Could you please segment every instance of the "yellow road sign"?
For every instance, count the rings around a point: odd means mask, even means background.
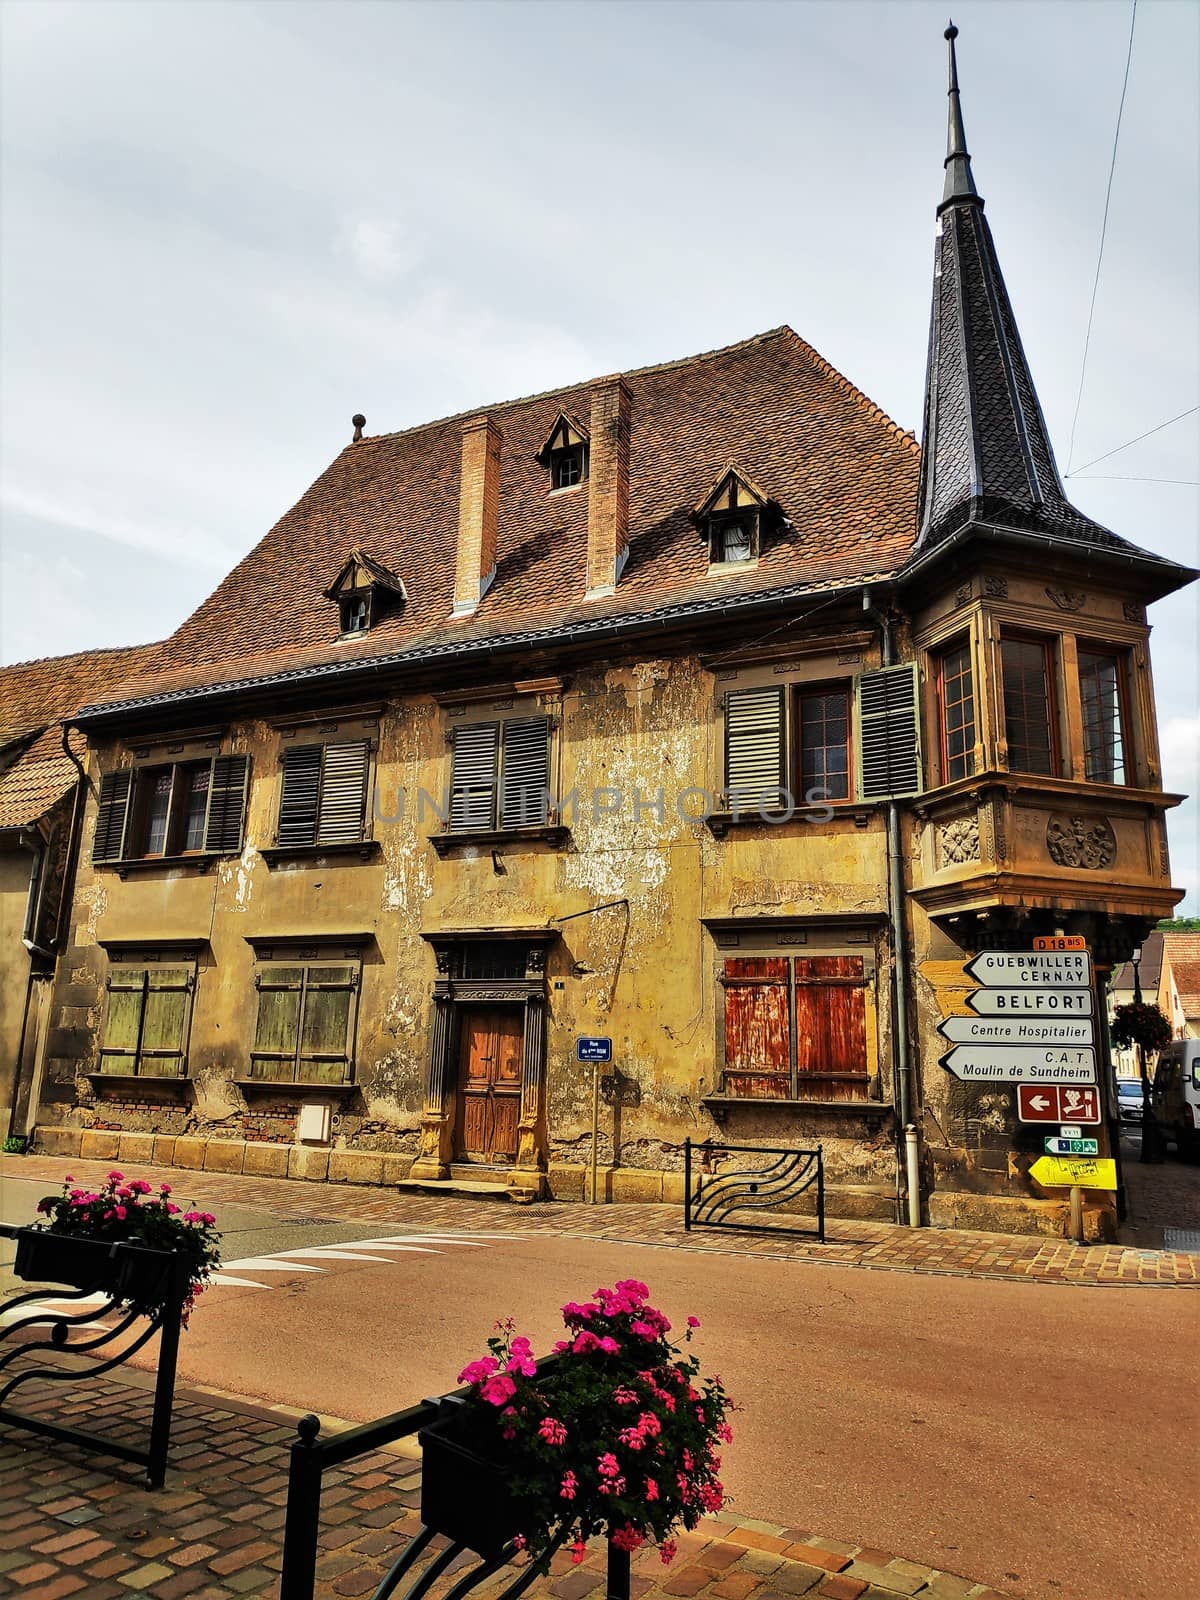
[[[1028,1174],[1044,1187],[1079,1187],[1097,1189],[1116,1190],[1117,1185],[1115,1161],[1107,1158],[1078,1158],[1044,1155],[1034,1162]]]

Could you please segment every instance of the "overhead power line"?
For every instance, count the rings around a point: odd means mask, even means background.
[[[1086,463],[1073,473],[1069,472],[1065,474],[1066,477],[1077,476],[1087,471],[1090,467],[1100,463],[1138,443],[1178,421],[1182,420],[1200,410],[1200,406],[1193,406],[1138,436]]]
[[[1125,67],[1114,135],[1103,213],[1096,269],[1093,284],[1085,337],[1079,385],[1071,428],[1068,452],[1068,476],[1071,468],[1076,430],[1083,392],[1107,227],[1123,112],[1130,72],[1138,0],[1132,0],[1129,34]]]

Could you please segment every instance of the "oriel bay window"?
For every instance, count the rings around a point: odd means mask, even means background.
[[[970,641],[964,639],[944,650],[936,659],[936,677],[942,781],[949,782],[973,775],[975,769],[976,719],[975,700]]]
[[[254,1043],[250,1058],[249,1079],[272,1083],[346,1085],[354,1081],[354,1036],[362,963],[356,959],[263,963],[257,970],[258,1013]]]
[[[106,775],[101,784],[99,810],[93,846],[93,862],[101,863],[147,860],[197,854],[230,854],[241,850],[249,770],[247,756],[231,755],[202,760],[127,769]]]
[[[187,1044],[196,969],[194,961],[175,964],[113,964],[106,982],[106,1002],[100,1059],[100,1073],[124,1076],[181,1078],[186,1075]]]
[[[367,739],[334,743],[296,745],[284,751],[282,786],[276,846],[284,849],[362,842],[367,836],[367,807],[372,747]]]
[[[546,716],[536,716],[467,724],[452,730],[449,831],[453,833],[504,831],[546,826],[550,816],[550,748],[551,720]]]
[[[1001,642],[1001,668],[1008,769],[1012,771],[1051,776],[1058,773],[1058,749],[1056,703],[1052,690],[1053,678],[1053,648],[1047,640],[1006,636]]]
[[[723,992],[723,1092],[727,1097],[766,1100],[865,1100],[869,1073],[867,1042],[867,958],[861,954],[763,954],[725,957],[720,981]]]

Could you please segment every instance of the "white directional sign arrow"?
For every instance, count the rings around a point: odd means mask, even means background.
[[[940,1023],[938,1030],[951,1043],[1010,1044],[1021,1045],[1058,1044],[1090,1047],[1095,1043],[1091,1018],[1070,1019],[1069,1017],[1006,1016],[952,1016]],[[997,991],[981,991],[989,995]]]
[[[940,1064],[962,1081],[1061,1084],[1096,1083],[1096,1057],[1094,1049],[1056,1046],[1038,1047],[1022,1045],[961,1044],[940,1058]]]
[[[1091,980],[1090,956],[1084,951],[1051,952],[985,951],[965,966],[965,973],[986,987],[1007,988],[1041,987],[1062,988],[1087,988]]]
[[[1090,989],[1032,989],[1024,990],[987,988],[974,991],[966,996],[966,1005],[978,1016],[995,1016],[1091,1017],[1093,1010],[1093,997]]]

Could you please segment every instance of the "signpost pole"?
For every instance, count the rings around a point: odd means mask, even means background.
[[[592,1109],[591,1189],[591,1203],[594,1207],[598,1202],[598,1150],[600,1103],[600,1065],[597,1059],[593,1064]]]
[[[1069,1196],[1070,1210],[1070,1230],[1072,1239],[1079,1244],[1084,1244],[1083,1199],[1083,1189],[1077,1185],[1071,1187]]]

